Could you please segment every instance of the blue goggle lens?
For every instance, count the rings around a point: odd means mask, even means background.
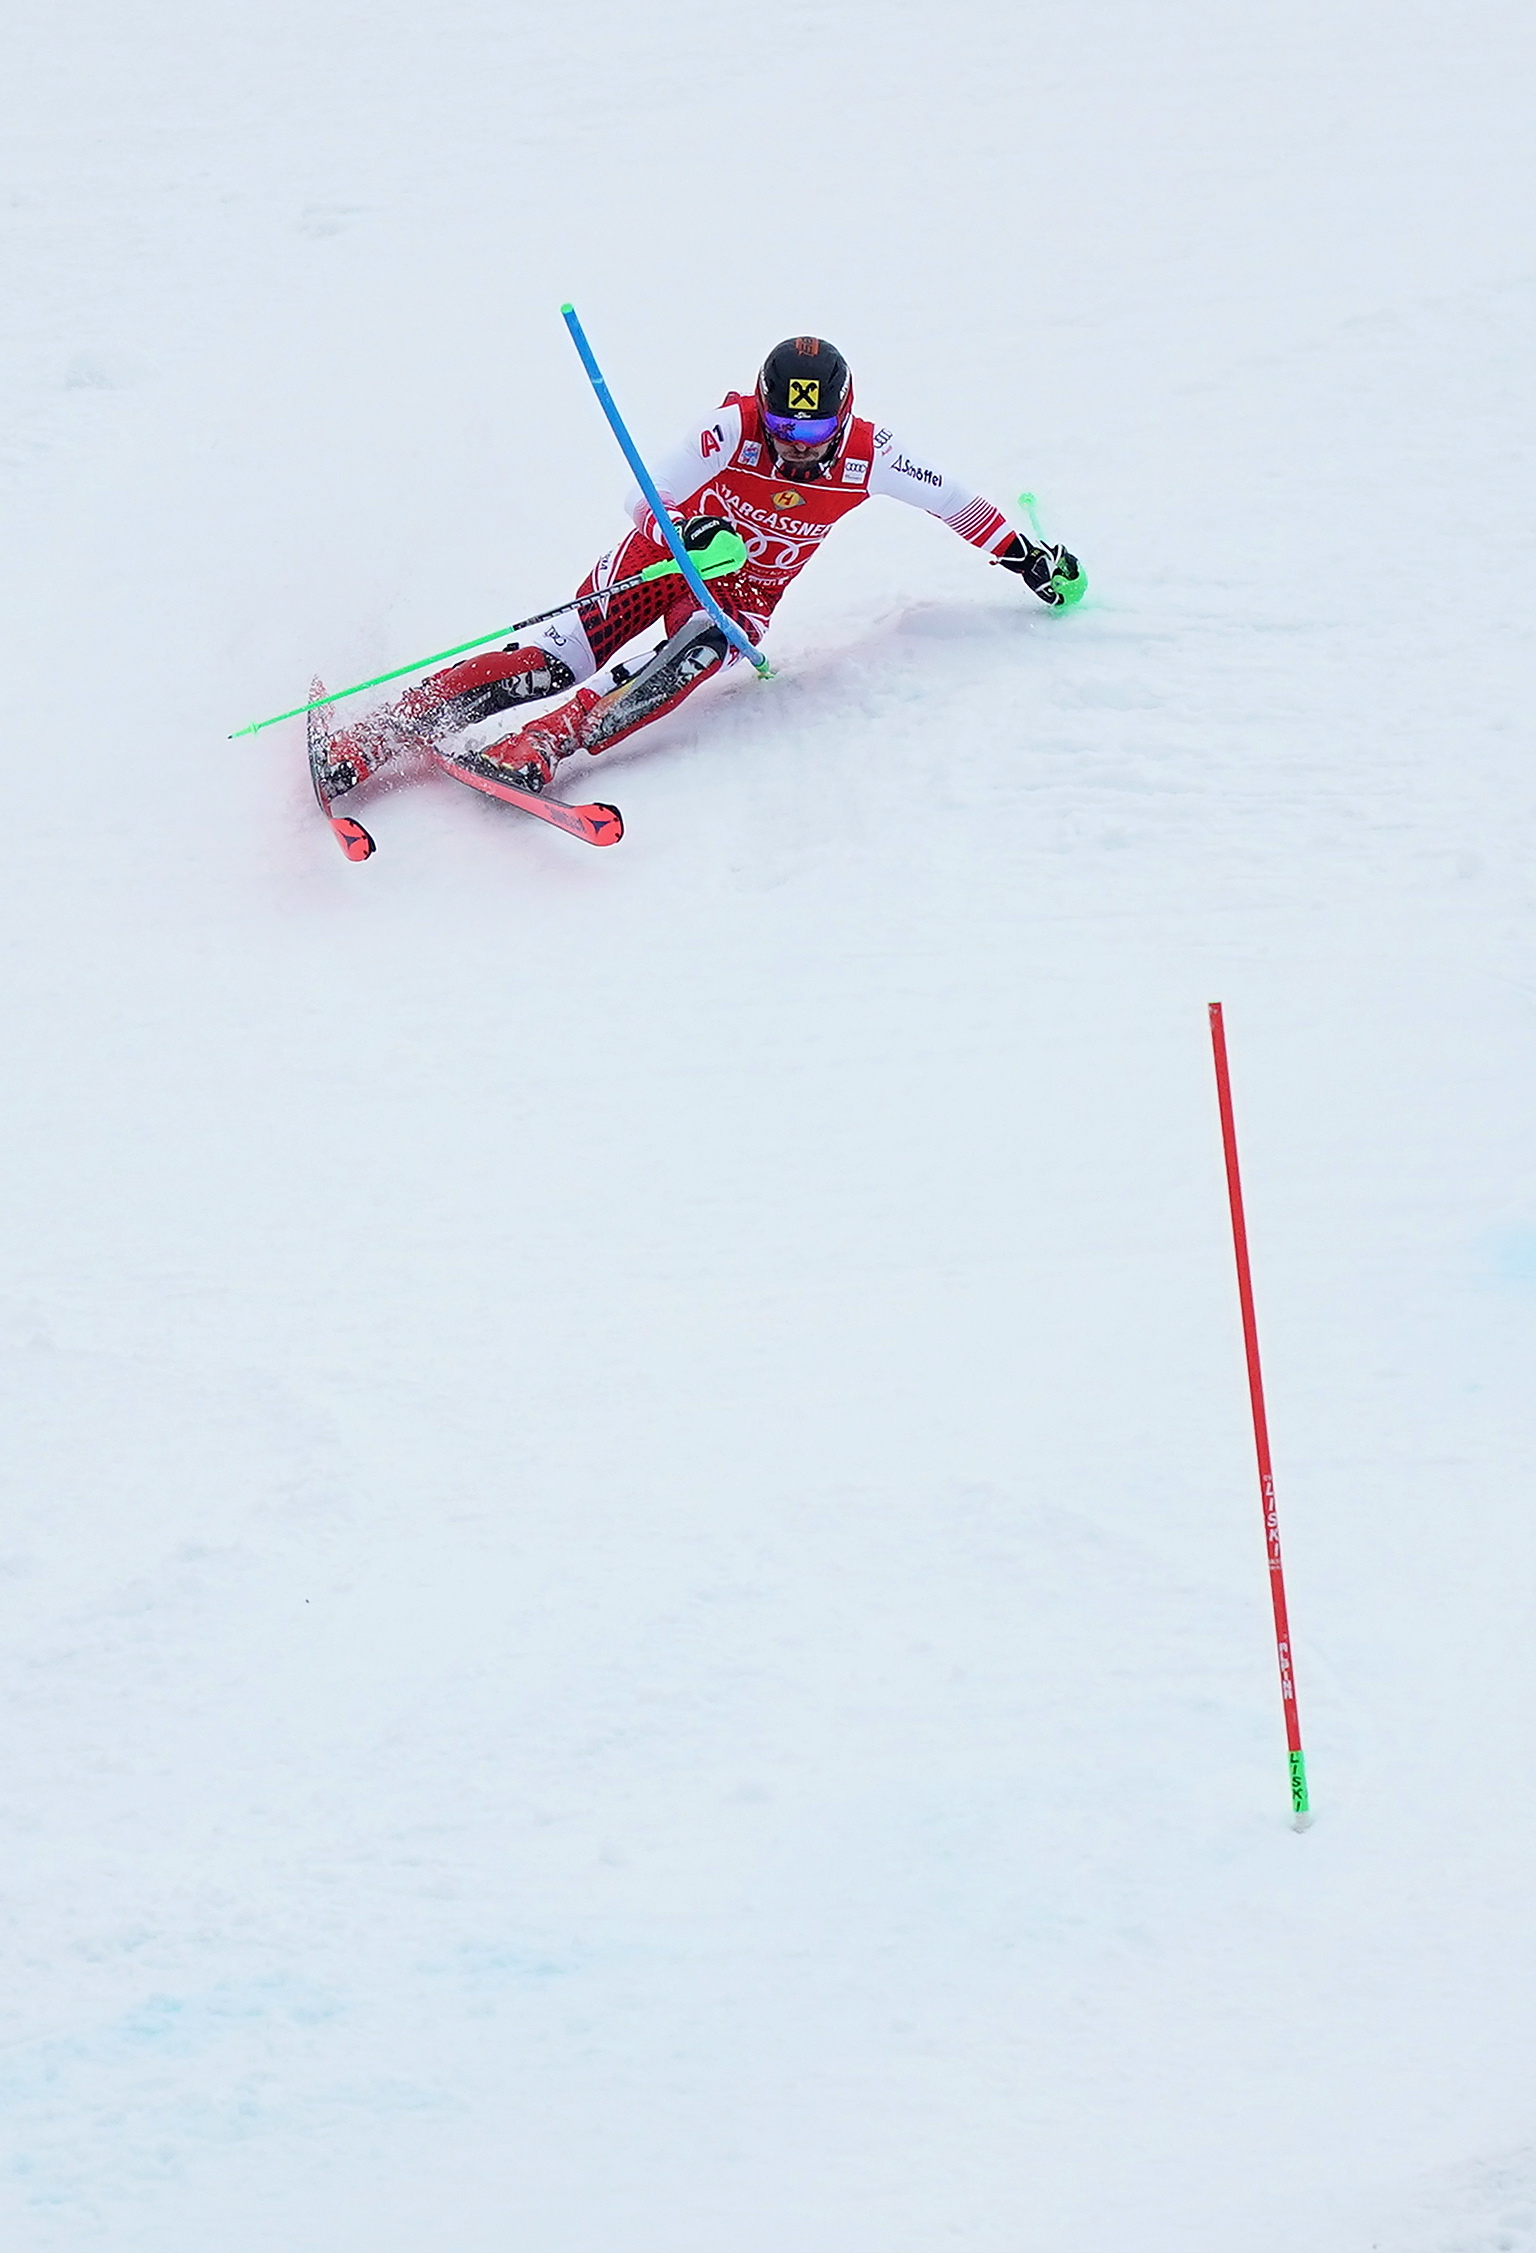
[[[840,417],[836,415],[818,418],[782,416],[765,412],[764,419],[768,432],[776,440],[817,445],[822,444],[835,437],[840,427]]]

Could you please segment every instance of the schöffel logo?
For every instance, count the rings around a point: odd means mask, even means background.
[[[943,481],[939,474],[912,461],[904,455],[898,455],[892,466],[897,473],[904,474],[916,480],[935,487],[940,486]]]
[[[796,492],[788,489],[775,492],[772,496],[774,507],[781,509],[794,509],[803,505],[803,496]]]

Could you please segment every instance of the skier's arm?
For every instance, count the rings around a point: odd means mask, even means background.
[[[651,466],[654,483],[667,509],[674,517],[695,513],[688,507],[708,482],[713,471],[731,461],[741,435],[740,407],[727,404],[690,432],[687,438]],[[661,537],[648,503],[637,487],[632,488],[626,505],[633,522],[643,535],[661,544]]]
[[[1023,578],[1041,600],[1054,607],[1077,596],[1063,592],[1056,582],[1083,584],[1080,568],[1064,548],[1043,548],[1015,526],[996,505],[906,449],[888,428],[876,429],[869,490],[918,507],[940,519],[966,541]]]
[[[874,457],[869,482],[869,492],[896,499],[936,516],[970,544],[991,556],[1007,546],[1018,530],[994,504],[923,458],[914,454],[887,428],[877,428],[874,440]]]

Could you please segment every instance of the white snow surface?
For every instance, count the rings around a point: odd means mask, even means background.
[[[1523,2253],[1536,2245],[1533,813],[1532,21],[1526,5],[987,0],[732,4],[79,0],[13,17],[4,82],[4,1107],[0,1577],[0,2242],[19,2253],[1059,2253]],[[1093,580],[1081,611],[1054,618],[940,527],[877,503],[846,524],[779,613],[771,685],[733,677],[575,781],[624,807],[627,841],[600,854],[437,778],[372,796],[377,859],[347,866],[312,809],[297,727],[231,744],[230,728],[556,600],[621,529],[626,475],[557,315],[568,295],[651,449],[791,332],[832,335],[877,411],[1005,505],[1027,484]],[[1317,1827],[1292,1832],[1205,1015],[1227,1005]]]

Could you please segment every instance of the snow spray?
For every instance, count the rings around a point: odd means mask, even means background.
[[[1287,1740],[1294,1828],[1304,1831],[1312,1821],[1294,1678],[1280,1538],[1260,1360],[1222,1006],[1213,1001],[1209,1011],[1252,1416],[1267,1549],[1279,1671]]]
[[[560,309],[595,393],[681,573],[702,606],[741,654],[747,657],[762,678],[771,677],[769,664],[741,629],[715,601],[704,584],[619,413],[573,306],[567,302]]]

